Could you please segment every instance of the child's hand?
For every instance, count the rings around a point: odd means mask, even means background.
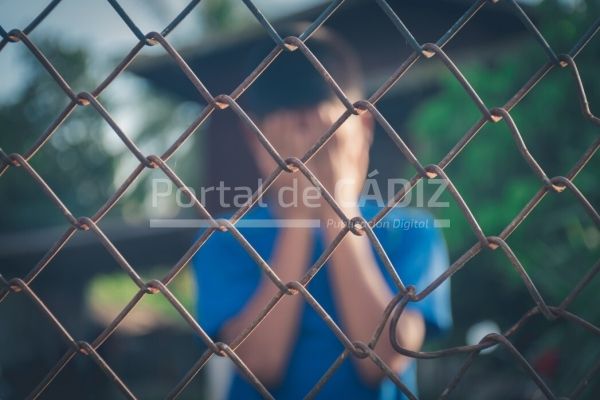
[[[281,111],[273,113],[264,119],[261,124],[261,130],[283,159],[291,157],[301,158],[317,139],[318,135],[322,133],[325,129],[320,122],[315,110],[307,111],[295,111]],[[274,196],[274,202],[277,206],[275,211],[283,218],[310,218],[314,216],[319,205],[318,199],[314,199],[317,190],[302,173],[300,171],[293,173],[283,172],[273,184],[271,191]],[[270,174],[276,169],[276,163],[263,148],[258,151],[261,156],[257,157],[258,165],[264,177]],[[312,200],[308,199],[310,190],[313,192]]]
[[[368,164],[368,154],[372,133],[371,119],[367,113],[359,116],[351,116],[345,122],[307,164],[308,167],[341,206],[350,208],[355,207],[365,180]],[[340,104],[330,102],[322,104],[318,107],[305,110],[281,111],[271,114],[262,121],[261,129],[269,141],[284,159],[291,157],[301,158],[342,114],[345,110]],[[323,208],[330,210],[330,206],[323,201],[315,201],[314,196],[307,198],[306,193],[316,194],[316,190],[300,171],[292,174],[283,172],[272,187],[275,191],[275,201],[280,212],[294,218],[311,216],[321,212]],[[256,149],[258,166],[266,177],[276,169],[276,163],[264,149]],[[294,206],[287,207],[293,199]],[[255,146],[262,146],[256,141]],[[286,186],[293,190],[285,190]]]
[[[351,116],[338,129],[326,144],[315,156],[313,162],[308,164],[310,168],[342,208],[351,208],[355,207],[363,187],[368,167],[368,155],[372,134],[370,115],[365,114],[358,116]],[[340,106],[329,104],[324,104],[319,109],[322,121],[326,122],[329,127],[339,116],[343,110]],[[323,203],[322,207],[330,209],[329,205]]]

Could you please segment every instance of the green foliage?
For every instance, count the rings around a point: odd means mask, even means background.
[[[600,232],[571,193],[567,189],[562,193],[549,193],[508,239],[509,244],[549,304],[557,305],[600,256]],[[456,158],[446,170],[487,235],[498,235],[543,185],[519,153],[505,121],[496,124],[488,123]],[[581,111],[575,81],[569,68],[555,68],[510,112],[529,150],[549,177],[564,176],[598,137],[599,127],[586,119]],[[453,278],[454,308],[458,332],[463,332],[471,324],[485,318],[498,321],[505,330],[533,305],[522,281],[500,249],[492,254],[486,250],[472,260]],[[418,156],[425,162],[439,162],[465,132],[481,118],[481,114],[452,75],[440,68],[438,93],[417,108],[407,124],[420,143]],[[545,62],[540,46],[532,40],[524,40],[507,52],[498,53],[494,62],[459,64],[460,69],[489,108],[503,105]],[[580,329],[550,329],[542,324],[541,333],[519,348],[533,359],[548,343],[560,350],[565,372],[557,387],[569,388],[591,365],[598,352],[586,351],[591,336]],[[547,3],[535,13],[540,30],[557,53],[567,53],[598,13],[598,4],[587,3],[587,12],[567,12],[554,3]],[[576,59],[592,110],[597,116],[600,112],[600,76],[597,72],[600,44],[596,37]],[[442,211],[453,226],[445,232],[454,260],[477,241],[457,206]],[[597,209],[600,198],[597,175],[598,159],[597,154],[573,182]],[[570,309],[596,324],[600,323],[600,309],[588,305],[594,304],[600,285],[598,277]]]
[[[93,215],[110,197],[139,163],[96,110],[89,104],[86,108],[77,105],[30,161],[32,166],[76,217]],[[160,94],[144,83],[120,75],[100,96],[98,100],[144,154],[162,154],[197,116],[200,105],[189,102],[175,103],[171,97]],[[0,124],[3,134],[0,140],[0,147],[8,154],[14,153],[25,154],[39,139],[69,103],[69,98],[33,56],[26,52],[21,57],[21,68],[27,72],[22,88],[11,100],[0,105]],[[10,167],[0,179],[0,204],[12,211],[0,214],[0,231],[26,230],[66,224],[65,218],[24,169]],[[57,41],[48,41],[37,44],[75,92],[90,91],[98,85],[105,76],[99,76],[98,69],[94,68],[92,55],[84,49],[60,47]],[[146,214],[144,201],[150,194],[151,174],[143,172],[115,207],[112,216],[138,218]],[[174,163],[179,165],[176,170],[184,180],[192,182],[201,171],[196,158],[184,157],[193,147],[186,143],[173,157]]]
[[[92,280],[86,292],[86,302],[95,315],[109,315],[105,318],[109,320],[115,317],[136,294],[139,290],[128,276],[121,273],[113,273],[98,276]],[[153,328],[161,324],[166,324],[185,327],[186,323],[178,312],[166,299],[162,294],[156,294],[152,296],[145,296],[135,309],[135,313],[144,323],[144,327]],[[189,269],[185,269],[171,284],[169,288],[182,305],[191,312],[194,308],[194,291],[191,273]],[[169,270],[166,268],[155,268],[147,272],[148,276],[162,276]]]
[[[497,234],[516,214],[542,185],[540,181],[518,153],[515,142],[505,122],[494,124],[488,123],[448,167],[448,172],[469,204],[473,204],[475,214],[486,232]],[[529,150],[549,176],[565,175],[597,137],[599,128],[584,118],[580,108],[574,79],[567,68],[551,72],[510,112]],[[466,131],[480,119],[481,115],[457,81],[448,73],[441,73],[439,80],[441,90],[429,100],[419,106],[410,118],[409,127],[417,135],[418,141],[430,144],[420,147],[420,157],[428,162],[438,162]],[[526,56],[536,51],[536,44],[527,43],[514,48],[513,53],[500,55],[495,63],[461,65],[461,69],[486,104],[491,107],[505,103],[541,65]],[[577,226],[570,235],[580,236],[580,242],[593,243],[594,239],[586,240],[586,235],[596,235],[587,226],[590,219],[576,210],[581,208],[571,197],[561,209],[553,211],[553,219],[563,226]],[[577,60],[592,109],[600,102],[599,92],[591,89],[600,85],[600,76],[590,71],[597,63],[598,46],[592,44]],[[574,181],[593,204],[600,195],[595,184],[596,178],[591,170],[595,165],[594,160]],[[471,237],[464,232],[450,232],[450,239],[455,246],[467,245],[463,239]],[[550,232],[559,229],[556,222],[543,224]],[[540,225],[526,223],[539,233]],[[560,20],[550,27],[562,26],[567,23]],[[462,213],[457,209],[453,219],[461,218]],[[554,31],[541,30],[551,38]],[[580,28],[573,36],[578,36],[582,33]],[[560,196],[571,196],[568,191]],[[566,50],[568,46],[555,46]],[[578,26],[590,26],[589,22]]]
[[[226,27],[234,26],[233,22],[237,22],[234,13],[234,3],[229,0],[223,0],[219,1],[209,0],[204,5],[204,9],[203,19],[207,26],[207,29],[212,30],[222,30]]]
[[[104,122],[90,110],[75,109],[71,115],[55,134],[31,160],[33,166],[74,213],[86,210],[100,198],[106,197],[112,187],[112,180],[115,164],[104,149],[101,132]],[[14,96],[11,102],[0,107],[0,125],[3,131],[0,146],[7,154],[16,153],[24,154],[39,138],[67,105],[70,99],[33,57],[28,54],[23,59],[23,68],[30,72],[21,93]],[[0,213],[0,224],[2,230],[21,229],[51,225],[64,222],[64,218],[56,208],[43,194],[40,188],[22,168],[9,168],[0,181],[0,204],[10,207],[11,212]],[[40,45],[44,52],[73,88],[92,87],[86,55],[82,50],[61,49],[49,42]]]

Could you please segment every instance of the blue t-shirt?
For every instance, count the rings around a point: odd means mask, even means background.
[[[216,231],[199,250],[193,260],[197,291],[197,311],[199,324],[214,340],[218,340],[218,332],[228,320],[240,313],[259,285],[263,272],[230,233]],[[432,217],[424,211],[405,208],[394,208],[373,230],[405,285],[414,285],[418,291],[422,290],[448,267],[447,249],[441,232],[434,227]],[[345,349],[326,324],[310,306],[303,304],[298,336],[290,357],[287,370],[277,387],[267,388],[276,399],[302,399]],[[403,399],[402,393],[387,379],[376,387],[367,386],[360,378],[352,357],[348,357],[319,392],[317,399],[337,398],[352,399]],[[426,323],[428,335],[448,329],[451,325],[449,282],[447,281],[421,301],[407,304],[409,308],[421,312]],[[340,327],[344,329],[335,306],[326,264],[306,287],[309,291]],[[278,228],[240,227],[239,231],[265,260],[269,261],[276,239]],[[229,394],[230,399],[260,399],[258,392],[236,371]],[[416,393],[416,367],[413,361],[400,377],[412,392]],[[267,207],[255,207],[243,218],[273,220],[273,216]],[[324,250],[320,229],[314,228],[315,243],[309,268]],[[369,221],[380,209],[375,205],[369,203],[361,208],[362,215]],[[397,289],[378,256],[372,252],[393,293],[397,293]]]

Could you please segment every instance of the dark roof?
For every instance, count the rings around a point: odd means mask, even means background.
[[[366,84],[372,88],[381,83],[412,51],[404,39],[381,9],[372,1],[358,1],[345,2],[330,18],[325,25],[339,33],[357,50],[364,70],[370,79]],[[195,46],[180,50],[184,59],[213,94],[230,93],[250,71],[240,60],[244,60],[253,44],[266,37],[265,31],[258,25],[249,28],[207,37]],[[499,49],[523,34],[524,28],[510,10],[500,4],[486,4],[444,49],[455,59],[469,52],[477,51],[478,57],[497,54]],[[444,0],[431,1],[417,0],[393,1],[392,7],[420,43],[436,42],[468,8],[472,2]],[[158,87],[187,99],[202,101],[199,95],[168,55],[156,57],[140,57],[131,68],[132,72],[149,80]],[[322,5],[272,22],[276,29],[287,23],[297,21],[314,21],[326,5]]]

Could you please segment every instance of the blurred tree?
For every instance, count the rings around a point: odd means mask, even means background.
[[[600,232],[571,193],[567,190],[561,194],[550,193],[507,240],[546,300],[557,305],[600,256]],[[496,124],[487,124],[446,170],[487,235],[498,235],[541,187],[541,182],[521,157],[506,124],[502,121]],[[581,111],[574,79],[569,68],[555,68],[510,112],[529,150],[550,177],[566,174],[598,137],[599,128],[584,117]],[[461,341],[467,327],[482,318],[495,320],[505,330],[533,304],[521,280],[505,256],[485,250],[453,278],[454,307],[457,327],[453,340]],[[438,162],[456,142],[482,115],[451,74],[442,72],[439,76],[440,91],[418,107],[409,119],[408,126],[421,144],[417,155],[425,162]],[[572,388],[600,355],[592,335],[579,328],[554,328],[536,319],[532,324],[537,333],[526,337],[518,336],[520,349],[531,359],[551,359],[542,349],[555,348],[560,361],[557,373],[549,378],[560,394]],[[515,44],[510,53],[496,57],[496,61],[483,64],[470,63],[458,66],[489,108],[504,104],[546,60],[540,46],[532,39]],[[541,6],[528,10],[556,53],[566,53],[600,13],[598,2],[554,2],[544,2]],[[600,108],[600,76],[597,72],[600,45],[597,36],[576,59],[592,111],[598,115]],[[454,260],[476,241],[459,208],[438,210],[451,220],[452,227],[445,232]],[[600,197],[597,174],[598,160],[598,154],[574,181],[590,202],[598,208]],[[596,324],[600,323],[600,309],[589,306],[600,289],[600,276],[591,285],[570,309]]]
[[[207,31],[215,31],[220,32],[237,25],[240,21],[239,15],[235,11],[235,5],[233,1],[229,0],[222,0],[218,1],[210,0],[205,2],[202,15],[203,22],[206,24]]]
[[[99,114],[91,106],[77,106],[29,162],[33,166],[75,216],[93,215],[136,166],[138,162]],[[110,85],[98,99],[144,154],[161,154],[199,113],[200,105],[188,102],[176,102],[173,98],[157,93],[152,87],[125,74]],[[22,58],[22,68],[30,73],[22,89],[0,107],[0,125],[4,134],[0,140],[0,147],[7,153],[25,153],[35,142],[68,104],[69,99],[33,56],[27,53]],[[67,223],[53,203],[44,195],[41,189],[23,169],[10,167],[0,178],[0,206],[11,211],[0,214],[0,231],[26,230]],[[93,57],[83,48],[61,47],[56,40],[39,43],[43,52],[75,91],[92,90],[105,76],[99,76],[93,66]],[[121,199],[115,208],[117,215],[140,216],[146,212],[145,200],[150,196],[151,178],[159,175],[142,174],[125,198]],[[196,158],[180,158],[193,148],[187,145],[177,152],[176,160],[181,161],[178,171],[184,180],[202,172]]]
[[[31,159],[31,163],[41,176],[48,181],[53,189],[73,211],[86,209],[100,197],[105,197],[112,186],[112,180],[116,162],[104,149],[101,132],[104,122],[93,113],[76,109],[46,145]],[[30,73],[22,91],[14,96],[9,103],[0,105],[0,124],[3,133],[0,146],[6,153],[25,153],[66,106],[70,100],[31,54],[22,58],[23,67]],[[6,212],[0,213],[0,225],[2,230],[11,230],[55,224],[65,222],[63,217],[22,168],[10,167],[0,179],[0,203]],[[82,49],[63,49],[48,41],[39,46],[73,88],[80,87],[91,88],[93,82],[88,71],[88,57]]]

